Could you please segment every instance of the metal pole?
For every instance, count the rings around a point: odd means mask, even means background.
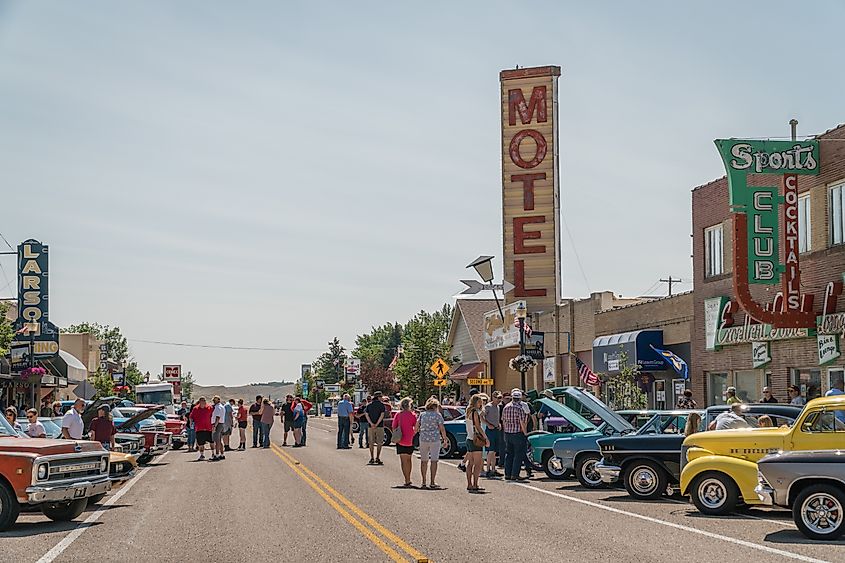
[[[35,386],[35,382],[32,378],[32,371],[35,367],[34,346],[34,331],[30,331],[30,352],[29,365],[30,369],[31,397],[31,407],[35,409],[35,393],[36,395]]]
[[[525,355],[524,325],[525,321],[525,318],[520,318],[519,321],[520,338],[519,339],[519,352],[520,356]],[[525,371],[524,367],[520,369],[521,379],[521,388],[523,392],[525,391],[526,381]]]
[[[500,302],[497,295],[495,287],[494,286],[492,290],[497,306],[498,310],[500,314],[500,318],[504,324],[504,318],[503,311],[501,307]],[[503,287],[504,289],[504,284]]]

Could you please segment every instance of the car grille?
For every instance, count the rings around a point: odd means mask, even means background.
[[[48,481],[58,481],[83,477],[93,476],[97,476],[101,474],[100,467],[101,461],[101,457],[97,456],[58,460],[49,462]]]

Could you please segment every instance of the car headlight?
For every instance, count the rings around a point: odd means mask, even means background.
[[[46,479],[48,475],[48,464],[43,463],[38,465],[37,470],[37,479],[42,480]]]
[[[101,458],[100,469],[100,473],[104,473],[108,471],[108,465],[109,461],[107,457],[103,457]]]

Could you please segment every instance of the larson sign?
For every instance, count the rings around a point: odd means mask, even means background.
[[[504,278],[515,286],[507,301],[526,300],[529,311],[552,310],[558,299],[560,280],[558,149],[557,104],[557,81],[560,74],[560,66],[545,66],[501,71],[503,216],[504,226]]]

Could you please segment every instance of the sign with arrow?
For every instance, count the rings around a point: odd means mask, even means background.
[[[464,295],[472,295],[480,293],[482,291],[500,291],[504,294],[508,294],[514,289],[514,285],[505,280],[502,284],[484,283],[474,280],[459,280],[468,287],[459,294]]]
[[[436,379],[433,381],[433,385],[439,387],[444,387],[448,385],[449,381],[446,379]]]
[[[448,373],[451,367],[441,358],[438,358],[431,366],[431,371],[435,376],[436,378],[441,379],[445,377]]]

